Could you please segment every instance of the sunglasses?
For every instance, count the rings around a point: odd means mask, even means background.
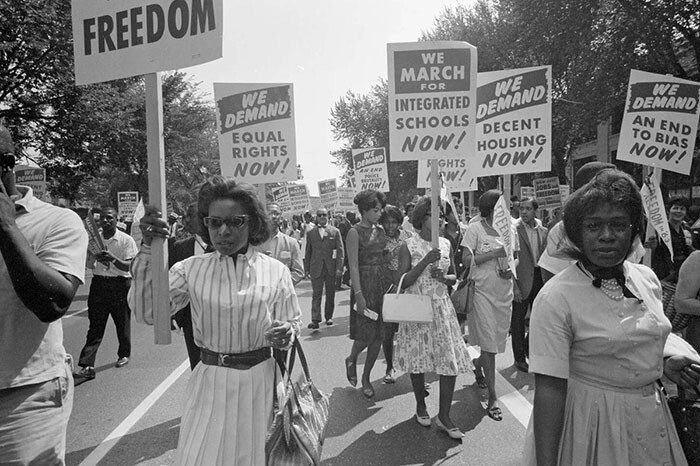
[[[246,224],[248,220],[248,215],[236,215],[232,217],[224,219],[216,217],[204,217],[204,224],[209,228],[218,229],[225,224],[229,228],[239,228]]]
[[[316,217],[326,217],[329,215],[325,213],[321,213],[316,215],[318,216]]]

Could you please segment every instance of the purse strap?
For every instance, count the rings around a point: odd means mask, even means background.
[[[467,279],[471,278],[473,273],[474,267],[476,266],[474,254],[474,250],[470,247],[468,245],[464,245],[469,251],[471,255],[471,263],[469,268],[469,272],[467,276]]]
[[[398,285],[397,295],[398,293],[399,295],[402,291],[402,284],[404,279],[407,274],[408,273],[404,273],[400,278]]]

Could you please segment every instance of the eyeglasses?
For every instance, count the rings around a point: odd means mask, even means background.
[[[630,230],[632,226],[631,224],[623,221],[612,221],[608,222],[598,221],[590,221],[592,222],[587,222],[583,225],[586,231],[590,233],[598,233],[602,232],[604,227],[608,226],[613,233],[617,235],[621,235],[624,234]]]
[[[0,168],[11,170],[15,167],[15,154],[11,152],[6,152],[8,153],[0,153]]]
[[[246,224],[248,220],[248,215],[236,215],[230,218],[224,219],[216,217],[204,217],[204,223],[207,227],[215,229],[219,229],[224,224],[229,228],[239,228]]]
[[[321,213],[317,214],[317,217],[326,217],[329,215],[326,213]]]

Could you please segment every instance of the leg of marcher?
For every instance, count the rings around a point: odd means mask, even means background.
[[[312,316],[312,321],[309,327],[312,328],[318,328],[317,325],[321,320],[321,304],[323,292],[324,280],[323,274],[317,278],[311,277],[312,291],[312,306],[311,310]]]
[[[368,347],[366,359],[362,377],[363,394],[368,398],[372,398],[374,395],[374,390],[371,381],[371,371],[375,363],[381,348],[382,340],[377,338],[376,340],[372,341]]]
[[[483,367],[484,374],[488,390],[487,414],[494,420],[501,420],[501,413],[500,409],[497,405],[497,397],[495,387],[495,353],[493,353],[482,351],[480,358],[479,358]]]
[[[441,422],[446,428],[451,429],[455,427],[450,418],[450,413],[456,379],[456,376],[452,376],[440,375],[439,411],[438,416]]]
[[[357,385],[357,373],[356,369],[357,359],[361,351],[363,351],[367,346],[368,343],[356,340],[353,343],[349,357],[345,359],[346,372],[346,376],[350,384],[354,387]]]
[[[326,299],[324,308],[324,312],[325,322],[332,321],[334,312],[335,300],[335,278],[334,271],[331,270],[325,277],[325,289]]]
[[[411,373],[410,376],[415,399],[416,401],[416,413],[418,417],[429,417],[429,416],[425,402],[426,393],[425,386],[425,375],[422,373]]]
[[[103,295],[107,290],[100,284],[105,281],[97,277],[93,277],[88,298],[88,313],[89,327],[85,345],[82,349],[78,363],[79,367],[94,367],[97,352],[103,338],[109,314],[109,310],[107,301]]]
[[[113,302],[111,306],[110,313],[114,322],[116,330],[119,345],[117,355],[119,359],[131,357],[130,320],[130,311],[128,306],[127,297],[129,287],[128,280],[123,283],[119,283],[115,289],[113,295]]]
[[[528,308],[528,301],[522,302],[513,302],[513,309],[511,319],[511,328],[512,345],[514,360],[517,369],[527,371],[525,365],[525,348],[524,344],[525,336],[525,319]]]

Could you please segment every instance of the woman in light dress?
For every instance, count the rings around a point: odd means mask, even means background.
[[[567,199],[564,215],[564,229],[573,246],[569,253],[577,261],[547,282],[534,301],[530,326],[530,372],[535,374],[535,392],[533,414],[526,438],[525,464],[543,466],[584,465],[588,466],[687,465],[666,401],[656,382],[664,375],[673,382],[687,388],[700,383],[700,358],[691,347],[670,332],[671,326],[662,309],[660,283],[650,268],[625,260],[643,224],[643,208],[638,188],[630,176],[616,169],[605,169]]]
[[[191,257],[175,264],[169,271],[170,314],[190,303],[195,343],[201,348],[202,360],[194,369],[189,380],[179,436],[176,465],[236,466],[265,465],[265,439],[273,416],[274,362],[272,348],[285,349],[290,347],[295,336],[299,334],[301,311],[288,268],[278,261],[254,250],[251,246],[263,243],[269,236],[269,219],[252,186],[237,183],[233,179],[214,176],[201,186],[198,193],[198,213],[200,233],[205,242],[215,247],[215,252]],[[129,294],[129,304],[137,319],[152,324],[153,318],[151,287],[150,245],[154,236],[167,236],[167,223],[158,218],[159,213],[150,206],[140,225],[143,235],[143,247],[132,263],[133,284]]]
[[[487,415],[497,421],[502,420],[502,413],[497,401],[495,386],[495,355],[504,352],[511,319],[511,308],[513,297],[512,273],[509,269],[505,250],[498,233],[494,227],[494,210],[501,193],[497,190],[489,190],[479,198],[480,220],[470,224],[461,243],[464,247],[463,264],[470,264],[473,256],[474,269],[471,275],[475,282],[473,309],[467,316],[467,324],[469,331],[469,344],[480,347],[481,355],[474,361],[477,384],[488,389]],[[517,239],[517,234],[511,224],[512,237]],[[520,249],[516,241],[514,250]],[[511,216],[506,212],[508,222]]]
[[[425,372],[434,372],[440,375],[439,411],[434,420],[437,428],[455,440],[461,439],[463,434],[450,418],[450,413],[457,374],[468,372],[473,368],[454,308],[449,296],[447,286],[456,282],[450,244],[446,238],[439,238],[439,248],[433,248],[431,244],[432,229],[431,224],[431,199],[423,196],[416,204],[412,217],[412,224],[416,233],[405,240],[399,253],[399,271],[406,274],[402,283],[407,293],[431,296],[433,320],[430,324],[400,323],[396,338],[394,361],[399,369],[410,374],[416,405],[415,419],[421,426],[430,427],[431,421],[425,401]]]

